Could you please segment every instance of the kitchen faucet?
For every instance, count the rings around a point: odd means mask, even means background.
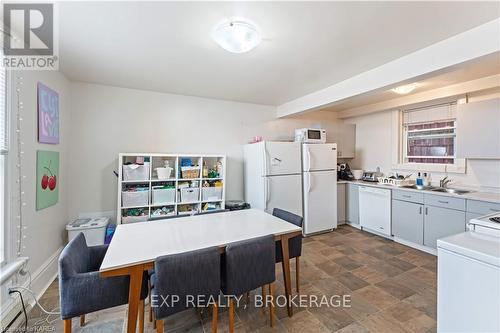
[[[442,179],[441,179],[439,183],[441,188],[446,188],[448,184],[453,180],[447,178],[449,177],[447,176]]]

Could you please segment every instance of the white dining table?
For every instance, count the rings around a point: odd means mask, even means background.
[[[223,252],[226,245],[235,242],[272,234],[276,241],[281,241],[283,274],[286,297],[290,300],[291,288],[288,243],[289,238],[303,234],[301,228],[260,210],[253,209],[205,214],[169,219],[163,219],[139,223],[118,225],[100,268],[101,277],[122,276],[126,275],[130,276],[129,296],[129,307],[127,323],[127,333],[136,331],[142,281],[144,271],[153,268],[155,259],[161,256],[181,253],[216,246]],[[292,316],[293,312],[289,301],[288,305],[288,315]]]

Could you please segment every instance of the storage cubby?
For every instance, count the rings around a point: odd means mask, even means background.
[[[119,157],[119,173],[117,223],[127,223],[142,222],[152,219],[159,219],[177,215],[188,215],[224,209],[225,191],[225,155],[205,155],[145,153],[131,154],[121,153]]]
[[[173,156],[152,156],[152,176],[151,180],[154,181],[175,180],[177,172],[176,173],[177,163],[177,157]]]
[[[201,212],[204,213],[220,210],[222,209],[222,202],[205,202],[201,204]]]

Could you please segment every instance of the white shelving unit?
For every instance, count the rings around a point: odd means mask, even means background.
[[[147,221],[151,219],[167,218],[173,216],[188,215],[225,209],[226,175],[226,155],[188,154],[131,153],[130,153],[120,153],[119,155],[117,224]],[[175,191],[168,194],[174,200],[169,202],[153,203],[153,189],[160,185],[168,187],[161,190]],[[195,178],[182,178],[181,163],[191,160],[191,166],[198,166],[198,172]],[[170,179],[158,179],[156,168],[164,166],[164,161],[168,161],[173,170]],[[134,170],[135,174],[131,178],[129,175],[130,167],[126,167],[131,163],[135,164],[137,158],[144,158],[144,165]],[[125,191],[130,187],[135,188],[139,187],[143,188],[143,192],[132,192],[132,196]],[[155,215],[156,210],[164,208],[170,212],[164,215]],[[183,192],[185,197],[195,194],[196,200],[183,201]],[[210,178],[203,174],[204,164],[210,172]],[[125,201],[133,201],[138,204],[124,204]],[[214,187],[215,183],[222,183],[222,187]],[[126,216],[133,211],[135,216]],[[125,175],[124,165],[127,169],[127,175]],[[210,185],[207,190],[204,184]],[[184,190],[188,185],[190,190]],[[124,193],[128,197],[124,200]],[[136,215],[141,211],[141,215]],[[204,193],[210,196],[205,196]]]

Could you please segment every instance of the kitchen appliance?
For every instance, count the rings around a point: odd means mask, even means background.
[[[302,202],[301,150],[301,144],[298,142],[283,142],[263,141],[252,144],[248,144],[244,146],[244,173],[245,201],[250,204],[252,208],[260,209],[270,213],[276,208],[283,209],[303,217]]]
[[[500,219],[500,212],[470,220],[468,224],[468,231],[441,239],[437,240],[438,254],[438,290],[437,332],[500,332],[500,323],[498,315],[500,311],[500,224],[495,220]]]
[[[303,232],[305,235],[332,230],[337,227],[337,146],[335,143],[331,144],[312,144],[304,143],[302,146],[302,159],[303,181],[304,225]]]
[[[349,166],[348,163],[338,163],[337,166],[337,178],[340,180],[353,180],[354,178]]]
[[[377,171],[365,171],[363,174],[362,179],[363,181],[374,182],[378,182],[378,178],[383,176],[383,173],[381,173],[379,168],[377,168]]]
[[[391,236],[391,189],[383,189],[370,186],[359,186],[359,218],[361,229],[369,229],[369,230],[384,236]]]
[[[301,128],[303,129],[295,129],[295,142],[312,143],[326,143],[326,130],[322,129]]]

